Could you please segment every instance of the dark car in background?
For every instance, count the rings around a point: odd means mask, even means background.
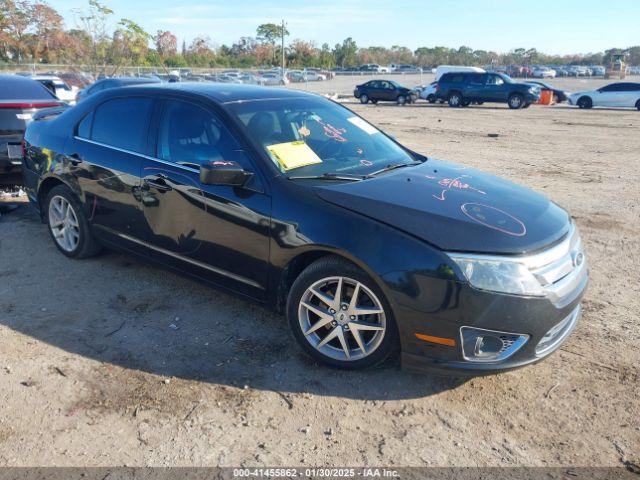
[[[375,104],[380,101],[386,101],[395,102],[401,105],[414,102],[418,95],[410,89],[403,86],[392,80],[373,80],[356,86],[354,93],[355,98],[360,100],[364,105],[370,101]]]
[[[26,127],[36,113],[44,109],[63,106],[63,103],[54,94],[40,83],[34,80],[17,75],[0,75],[0,186],[14,185],[21,182],[20,173],[20,168],[22,161],[22,141]]]
[[[509,76],[498,73],[450,72],[441,76],[438,82],[437,98],[448,102],[451,107],[465,107],[473,103],[481,104],[485,102],[507,103],[510,109],[526,108],[532,103],[540,99],[540,89],[536,86],[514,82]]]
[[[112,78],[104,78],[97,81],[85,89],[79,91],[76,97],[77,103],[83,100],[87,97],[101,91],[113,88],[134,85],[148,84],[153,83],[162,83],[162,79],[155,77],[114,77]]]
[[[559,348],[577,324],[588,275],[578,231],[567,212],[540,194],[482,172],[423,156],[408,149],[342,105],[303,91],[228,84],[187,83],[139,86],[101,92],[52,119],[32,122],[27,131],[24,176],[28,198],[41,213],[53,242],[63,255],[80,259],[97,253],[102,245],[134,253],[261,302],[285,313],[297,342],[317,361],[340,368],[356,369],[378,364],[400,347],[404,367],[473,374],[490,373],[535,363]]]
[[[542,90],[548,90],[552,91],[554,98],[555,102],[560,103],[565,102],[568,98],[568,93],[563,90],[556,88],[545,82],[534,80],[527,80],[524,84],[532,85],[538,87]]]

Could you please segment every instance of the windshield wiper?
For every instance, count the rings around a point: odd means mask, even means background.
[[[343,173],[328,172],[320,175],[300,176],[290,176],[286,178],[293,180],[305,179],[324,180],[335,180],[358,181],[363,180],[368,177],[365,175],[359,175]]]
[[[386,172],[405,167],[418,165],[424,163],[421,161],[416,161],[408,163],[392,164],[386,166],[386,167],[379,170],[373,172],[367,175],[367,178],[378,175],[378,174]]]

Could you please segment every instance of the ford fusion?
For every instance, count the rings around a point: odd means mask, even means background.
[[[23,173],[31,203],[38,209],[59,252],[77,260],[96,254],[103,247],[124,250],[255,300],[285,314],[296,341],[315,360],[334,367],[358,369],[379,363],[399,349],[405,368],[474,375],[505,370],[536,362],[556,350],[573,330],[580,316],[580,301],[587,283],[587,266],[578,231],[567,212],[544,197],[512,183],[472,169],[426,157],[409,150],[343,106],[316,95],[292,90],[236,85],[186,84],[130,86],[98,93],[60,115],[32,122],[27,129]]]

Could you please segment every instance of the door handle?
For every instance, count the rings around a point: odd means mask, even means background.
[[[72,165],[77,165],[83,162],[83,161],[79,154],[75,153],[73,153],[67,156],[67,157]]]
[[[172,187],[165,182],[164,176],[159,176],[146,179],[144,181],[147,187],[151,187],[163,192],[172,190]]]

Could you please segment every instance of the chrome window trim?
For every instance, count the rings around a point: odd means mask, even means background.
[[[141,153],[106,144],[74,135],[74,139],[107,148],[124,153],[137,156],[153,161],[163,164],[175,167],[188,171],[195,173],[199,173],[199,170],[172,162],[164,160]]]

